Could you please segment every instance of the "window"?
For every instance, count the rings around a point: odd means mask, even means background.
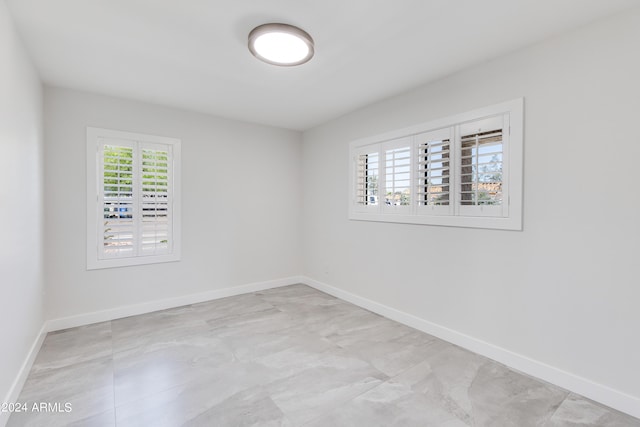
[[[176,139],[87,127],[87,269],[94,269],[175,261],[180,260],[180,141]]]
[[[379,157],[378,153],[365,153],[357,155],[357,179],[356,198],[355,202],[362,206],[374,206],[378,205],[378,187],[379,165]]]
[[[416,161],[417,179],[417,212],[425,214],[438,215],[451,215],[453,211],[452,195],[451,146],[452,137],[450,129],[443,129],[416,135],[415,140],[417,155]]]
[[[378,136],[352,142],[350,146],[351,160],[351,174],[350,219],[451,226],[521,230],[522,226],[523,98]]]
[[[408,141],[401,141],[398,148],[389,148],[384,151],[385,165],[385,205],[394,209],[399,206],[404,207],[410,206],[411,202],[411,174],[410,167],[411,147]]]

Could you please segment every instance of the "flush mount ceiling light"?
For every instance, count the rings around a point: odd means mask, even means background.
[[[282,66],[292,66],[304,64],[310,60],[314,54],[314,42],[310,35],[301,29],[290,25],[278,23],[271,23],[257,26],[249,33],[248,44],[249,49],[254,56],[263,61],[270,64]]]

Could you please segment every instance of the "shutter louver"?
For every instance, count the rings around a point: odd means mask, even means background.
[[[386,193],[385,204],[393,206],[407,206],[411,204],[411,146],[385,150],[385,187]]]
[[[356,203],[360,205],[378,205],[378,189],[379,167],[379,157],[378,153],[371,153],[369,154],[362,154],[357,157],[356,196]]]

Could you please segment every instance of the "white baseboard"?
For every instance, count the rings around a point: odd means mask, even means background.
[[[122,318],[192,304],[248,293],[284,286],[301,283],[303,277],[299,276],[294,276],[285,278],[253,283],[182,296],[152,301],[139,304],[124,306],[106,310],[91,312],[73,316],[49,320],[45,324],[47,332],[54,331]]]
[[[44,324],[35,339],[18,373],[5,398],[2,402],[10,403],[13,402],[18,402],[18,399],[32,366],[43,343],[47,333],[46,324]],[[0,412],[0,426],[5,426],[8,421],[10,416],[10,412]]]
[[[329,285],[305,276],[300,281],[319,290],[383,316],[419,330],[494,360],[514,369],[556,385],[635,417],[640,418],[640,398],[630,395],[563,370],[489,343],[379,303]]]

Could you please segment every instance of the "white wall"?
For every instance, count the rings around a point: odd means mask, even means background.
[[[12,385],[43,325],[42,211],[42,90],[38,76],[19,39],[12,24],[5,2],[0,0],[0,221],[2,228],[0,234],[0,397],[6,402],[15,397],[10,391],[19,391],[20,384],[12,390]]]
[[[619,397],[625,395],[640,403],[640,338],[640,277],[637,268],[640,251],[640,192],[638,188],[640,149],[638,118],[640,111],[640,8],[499,59],[472,68],[429,85],[370,106],[306,132],[303,151],[304,273],[313,279],[410,314],[604,386],[596,389]],[[525,154],[524,231],[517,232],[347,221],[348,143],[352,140],[517,98],[525,96]]]
[[[45,129],[46,147],[45,170],[47,318],[55,319],[247,284],[299,275],[301,271],[300,217],[301,133],[260,126],[126,100],[55,88],[45,88]],[[87,126],[100,127],[182,139],[182,258],[180,262],[90,271],[86,271],[86,181],[85,162]]]

